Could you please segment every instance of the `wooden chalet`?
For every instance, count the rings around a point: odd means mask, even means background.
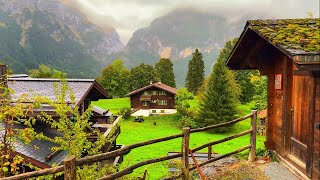
[[[26,95],[31,101],[21,103],[32,103],[32,97],[37,96],[47,97],[53,101],[57,100],[54,90],[54,86],[60,87],[62,83],[60,79],[49,79],[24,77],[20,76],[11,76],[7,79],[2,78],[6,83],[9,89],[13,90],[14,94],[11,94],[11,103],[14,107],[16,100],[22,95]],[[45,140],[34,140],[28,145],[27,145],[19,141],[15,144],[16,148],[15,154],[18,154],[23,157],[25,162],[33,165],[39,168],[48,168],[55,164],[63,163],[64,158],[68,155],[66,151],[52,152],[51,148],[58,145]],[[65,102],[72,107],[78,106],[80,113],[86,112],[92,101],[96,101],[100,99],[106,99],[108,96],[107,92],[93,79],[66,79],[67,85],[71,90],[74,97],[76,98],[72,102],[68,93]],[[100,108],[96,106],[93,106],[93,114],[89,120],[93,123],[92,128],[97,128],[107,138],[114,140],[113,142],[109,142],[103,147],[102,151],[107,152],[118,147],[116,144],[116,139],[120,132],[120,128],[118,125],[119,118],[106,110]],[[49,137],[61,136],[62,134],[41,121],[37,121],[34,127],[36,131],[40,132]],[[52,116],[52,118],[58,120],[59,118],[56,114],[54,108],[48,105],[44,104],[39,108],[34,110],[29,116],[38,116],[42,111]],[[4,65],[0,65],[0,72],[4,75],[6,72],[6,68]],[[98,138],[94,135],[88,136],[89,140],[94,141]],[[16,128],[25,128],[21,125],[16,125]],[[87,134],[91,134],[89,130]],[[37,149],[33,148],[35,147],[40,147]]]
[[[307,179],[320,179],[320,33],[319,29],[320,25],[320,18],[315,19],[289,19],[267,20],[252,20],[247,22],[244,29],[227,62],[228,68],[236,70],[255,69],[259,70],[262,75],[266,75],[268,79],[268,102],[266,140],[265,145],[270,150],[274,150],[279,155],[279,159],[293,171],[301,177]]]
[[[155,82],[157,83],[152,83],[149,85],[133,91],[126,95],[130,97],[131,108],[135,109],[135,111],[140,110],[139,112],[142,112],[142,115],[157,114],[169,114],[174,113],[176,112],[175,107],[175,96],[177,92],[177,89],[160,82]]]

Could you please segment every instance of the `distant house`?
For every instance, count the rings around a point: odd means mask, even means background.
[[[251,69],[258,69],[262,75],[266,75],[268,79],[268,92],[266,136],[266,140],[265,144],[268,150],[274,150],[279,156],[281,162],[286,164],[295,172],[305,179],[320,179],[320,53],[319,36],[320,18],[315,19],[290,19],[268,20],[256,20],[248,21],[243,31],[228,60],[227,65],[232,69],[238,70]]]
[[[177,89],[169,86],[160,82],[155,82],[157,83],[152,83],[149,85],[133,91],[126,95],[130,97],[131,108],[133,108],[136,112],[132,114],[133,116],[138,115],[147,116],[151,114],[169,114],[176,113],[175,106],[175,96],[177,92]]]
[[[15,75],[6,79],[2,78],[0,80],[5,81],[8,87],[15,92],[11,95],[11,105],[14,106],[20,95],[26,95],[31,100],[21,103],[33,103],[31,97],[38,96],[47,97],[53,101],[55,101],[56,95],[55,97],[54,86],[61,86],[61,79],[55,79],[31,78],[27,76]],[[50,167],[54,164],[61,164],[67,155],[66,151],[53,152],[51,148],[58,145],[45,140],[34,140],[28,145],[18,141],[15,144],[15,150],[14,154],[17,154],[23,157],[25,162],[33,165],[39,168],[46,168]],[[65,102],[72,107],[79,106],[79,112],[82,113],[86,111],[90,105],[92,101],[96,101],[100,99],[106,99],[108,95],[106,91],[93,79],[66,79],[67,85],[71,89],[75,98],[73,103],[67,94]],[[114,141],[108,143],[103,147],[102,151],[107,152],[117,147],[116,140],[120,132],[120,128],[117,124],[119,118],[106,110],[100,108],[94,105],[93,110],[93,114],[89,119],[93,123],[92,128],[96,128],[107,138],[114,140]],[[34,127],[36,131],[50,137],[61,136],[62,134],[41,121],[37,121]],[[41,108],[36,109],[27,116],[38,116],[41,112],[45,112],[53,117],[57,121],[59,117],[55,114],[53,107],[43,104]],[[4,65],[0,65],[0,74],[6,74],[6,68]],[[88,138],[91,141],[95,141],[98,137],[89,135]],[[16,128],[24,128],[24,125],[15,125]],[[113,133],[111,138],[111,129],[114,129]],[[87,134],[91,134],[89,130]],[[4,126],[1,123],[0,126]]]

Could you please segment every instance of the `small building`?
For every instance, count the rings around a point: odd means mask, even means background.
[[[320,18],[315,19],[289,19],[267,20],[252,20],[247,22],[244,29],[229,58],[227,64],[228,68],[236,70],[255,69],[260,71],[261,75],[266,75],[268,79],[267,91],[268,90],[266,138],[265,144],[267,149],[276,151],[281,162],[287,165],[292,170],[301,177],[305,179],[320,179],[320,40]]]
[[[55,90],[59,91],[62,84],[61,79],[31,78],[27,76],[16,75],[12,75],[7,78],[3,76],[7,71],[5,65],[0,65],[0,81],[5,81],[9,89],[13,90],[13,92],[10,96],[10,102],[13,107],[21,95],[26,97],[27,101],[19,103],[23,103],[28,104],[33,103],[32,97],[37,96],[46,97],[53,101],[56,101],[56,94]],[[52,151],[52,147],[55,147],[59,145],[47,140],[39,140],[35,139],[27,145],[18,140],[15,144],[15,151],[12,155],[19,155],[24,158],[24,163],[29,163],[38,168],[48,168],[55,164],[57,165],[61,164],[67,155],[67,151]],[[67,86],[71,90],[75,100],[70,100],[70,92],[67,93],[65,101],[71,108],[78,107],[80,115],[88,109],[92,101],[96,101],[100,99],[105,99],[108,97],[108,93],[93,79],[66,79]],[[117,124],[120,118],[117,117],[107,110],[102,109],[93,105],[92,114],[89,120],[93,123],[91,127],[99,130],[103,135],[103,136],[112,140],[102,147],[102,151],[105,152],[119,148],[115,141],[120,133],[120,126]],[[48,137],[62,136],[63,134],[52,128],[47,124],[41,121],[37,121],[33,127],[38,133],[42,133]],[[51,116],[55,120],[60,120],[54,108],[43,103],[40,108],[36,108],[27,116],[37,117],[43,112]],[[93,142],[97,140],[97,136],[88,131],[88,139]],[[21,129],[25,127],[22,125],[18,124],[14,127]],[[0,123],[0,128],[4,124]],[[111,163],[112,159],[107,161]],[[123,159],[120,156],[120,161]],[[0,131],[0,138],[2,135]],[[27,169],[28,171],[32,169]]]
[[[148,116],[151,114],[171,114],[176,113],[175,104],[175,96],[177,92],[177,89],[160,82],[155,82],[157,83],[152,83],[149,85],[133,91],[125,95],[130,97],[131,108],[135,111],[132,115],[135,116]]]

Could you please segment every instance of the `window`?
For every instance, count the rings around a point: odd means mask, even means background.
[[[156,110],[152,110],[152,113],[156,113]]]
[[[152,91],[152,95],[158,95],[157,91]]]
[[[149,95],[148,91],[144,91],[143,94],[144,95]]]
[[[159,103],[159,105],[167,105],[167,100],[160,100]]]
[[[151,100],[151,103],[157,103],[157,100]]]
[[[147,106],[149,104],[145,101],[142,102],[143,106]]]
[[[165,113],[165,110],[161,110],[161,113]]]
[[[159,95],[166,95],[166,92],[164,91],[159,91]]]

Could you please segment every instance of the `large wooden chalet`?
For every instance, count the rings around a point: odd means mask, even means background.
[[[266,75],[268,78],[267,128],[266,133],[267,138],[265,144],[268,149],[276,151],[281,161],[302,178],[307,179],[320,179],[320,33],[319,29],[320,25],[320,18],[315,19],[290,19],[268,20],[256,20],[248,21],[242,33],[229,58],[227,64],[230,68],[235,70],[258,69],[262,75]]]
[[[133,115],[140,115],[147,116],[150,114],[169,114],[174,113],[176,112],[175,107],[175,96],[177,92],[177,89],[160,82],[155,82],[157,83],[152,83],[149,85],[133,91],[127,94],[130,98],[131,108],[135,109],[136,113],[133,113]]]
[[[17,154],[23,157],[25,162],[33,165],[39,168],[46,168],[50,167],[54,164],[58,164],[63,163],[64,158],[68,155],[66,151],[53,152],[51,148],[58,145],[46,140],[34,140],[28,145],[27,145],[19,141],[15,144],[15,150],[14,154]],[[53,101],[55,101],[56,95],[55,97],[54,86],[61,86],[61,79],[55,79],[31,78],[27,76],[17,76],[12,76],[7,79],[1,79],[6,81],[7,87],[15,92],[11,96],[11,104],[13,105],[20,95],[27,95],[31,100],[33,96],[38,96],[47,97]],[[96,101],[100,99],[106,99],[108,96],[107,92],[93,79],[67,79],[67,85],[72,91],[75,98],[74,102],[71,103],[71,99],[69,99],[69,95],[66,96],[66,103],[72,107],[78,106],[80,113],[85,112],[88,108],[92,101]],[[90,118],[90,121],[93,122],[92,128],[96,128],[107,138],[114,140],[113,142],[107,143],[101,151],[106,152],[117,147],[116,143],[116,139],[120,132],[120,128],[117,124],[119,118],[106,110],[100,108],[94,105],[93,110],[93,114]],[[62,134],[41,121],[37,121],[34,126],[35,130],[49,137],[59,136]],[[52,118],[57,120],[60,118],[55,114],[55,110],[51,107],[47,105],[42,105],[41,108],[35,109],[32,114],[27,115],[37,117],[42,111],[52,116]],[[0,64],[0,71],[2,75],[6,73],[6,66]],[[98,138],[94,135],[88,137],[90,141],[94,141]],[[32,103],[32,100],[28,101],[22,103]],[[21,125],[16,125],[16,128],[21,128],[18,126],[24,127]],[[89,130],[87,134],[91,134]],[[33,147],[40,147],[36,149]]]

